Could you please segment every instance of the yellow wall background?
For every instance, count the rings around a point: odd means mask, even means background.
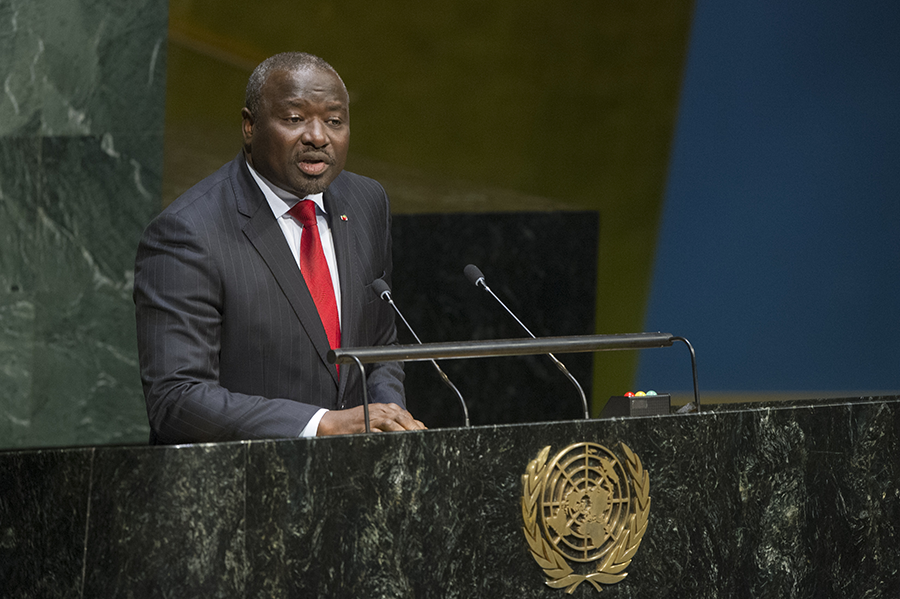
[[[235,155],[240,146],[239,127],[245,82],[252,68],[271,53],[299,49],[323,56],[342,74],[351,95],[352,144],[348,169],[379,179],[390,194],[395,213],[588,209],[600,211],[601,223],[598,261],[597,284],[596,330],[587,333],[637,332],[642,330],[692,10],[690,1],[659,0],[639,5],[591,0],[554,3],[512,0],[478,1],[366,1],[301,3],[278,0],[263,0],[252,3],[212,0],[170,0],[163,190],[165,204]],[[637,355],[633,352],[609,352],[595,355],[594,398],[625,392],[633,383]]]

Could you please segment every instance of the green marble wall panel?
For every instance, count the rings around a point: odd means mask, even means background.
[[[0,0],[0,73],[4,80],[0,103],[0,447],[18,447],[143,442],[148,434],[138,372],[131,294],[134,252],[142,229],[160,207],[167,14],[166,1]]]

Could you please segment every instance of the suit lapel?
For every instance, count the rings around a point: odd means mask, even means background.
[[[327,362],[327,353],[330,347],[316,307],[282,232],[264,197],[247,169],[246,165],[242,162],[241,172],[237,178],[238,190],[238,210],[250,218],[243,228],[243,232],[265,262],[285,295],[300,323],[336,384],[338,383],[335,368]]]
[[[323,196],[330,224],[340,282],[341,294],[341,347],[357,347],[358,343],[356,321],[359,317],[360,309],[359,285],[355,282],[357,275],[353,249],[354,245],[353,220],[350,214],[351,202],[343,193],[333,191],[336,186],[332,184]],[[340,406],[345,392],[350,369],[356,371],[357,365],[342,365],[343,373],[339,384],[338,401]]]

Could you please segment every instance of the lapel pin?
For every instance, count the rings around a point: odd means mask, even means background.
[[[342,221],[348,221],[348,217],[344,214],[343,213],[340,217]]]

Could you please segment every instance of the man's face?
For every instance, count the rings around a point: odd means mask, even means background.
[[[314,69],[289,70],[270,73],[261,89],[261,99],[258,114],[251,114],[247,108],[242,109],[242,131],[245,151],[253,168],[276,186],[291,192],[302,198],[307,195],[323,192],[344,168],[349,146],[349,101],[346,90],[338,77],[330,71]]]

